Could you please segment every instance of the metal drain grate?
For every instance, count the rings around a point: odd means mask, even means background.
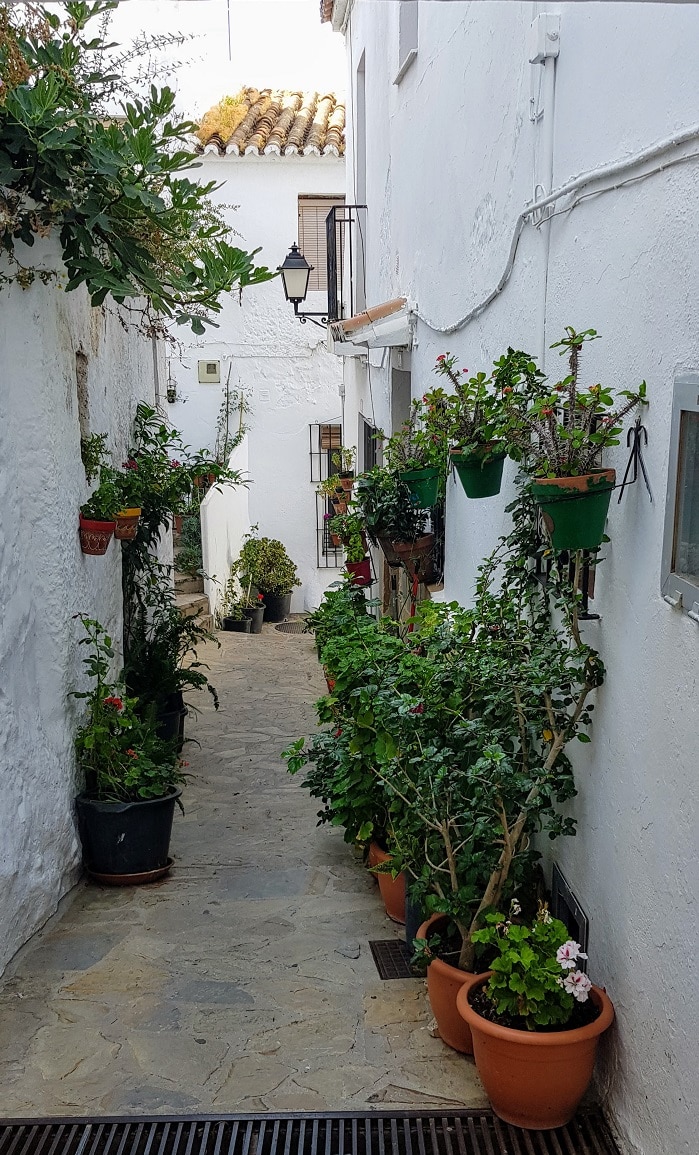
[[[600,1113],[582,1114],[565,1127],[546,1132],[523,1131],[500,1121],[489,1112],[469,1110],[454,1112],[374,1112],[370,1114],[338,1113],[295,1115],[268,1114],[262,1115],[175,1117],[170,1116],[88,1119],[37,1120],[0,1124],[0,1155],[620,1155]]]
[[[275,629],[280,632],[290,634],[303,634],[305,631],[305,620],[301,619],[281,623],[275,626]]]
[[[400,940],[394,939],[382,941],[370,941],[369,945],[379,975],[382,980],[410,978],[416,977],[410,970],[410,960],[411,954],[406,943]]]

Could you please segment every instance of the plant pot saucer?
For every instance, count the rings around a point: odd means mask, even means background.
[[[174,858],[168,857],[166,865],[150,871],[138,873],[124,874],[112,874],[97,872],[86,866],[86,871],[92,881],[111,886],[124,886],[143,885],[156,882],[165,877],[170,871],[174,862]]]

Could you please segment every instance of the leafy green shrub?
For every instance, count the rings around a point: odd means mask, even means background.
[[[258,526],[253,526],[246,538],[238,556],[231,568],[231,572],[237,576],[242,586],[249,586],[263,594],[282,596],[291,593],[294,587],[301,584],[298,578],[296,566],[289,556],[281,541],[265,537],[259,538],[254,536]]]

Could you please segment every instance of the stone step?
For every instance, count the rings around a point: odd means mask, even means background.
[[[189,594],[204,594],[204,579],[200,576],[194,577],[188,574],[175,570],[174,577],[174,586],[176,593]]]
[[[208,598],[200,594],[175,593],[175,603],[184,616],[209,616],[209,603]]]

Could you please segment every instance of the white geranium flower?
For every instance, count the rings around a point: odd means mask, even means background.
[[[522,909],[520,904],[517,899],[512,899],[510,907],[510,916],[513,917],[520,914]]]
[[[571,969],[575,967],[578,958],[587,958],[587,955],[581,951],[580,945],[572,940],[569,940],[558,948],[556,955],[557,960],[564,969]]]
[[[564,989],[578,1001],[583,1002],[587,1001],[592,984],[585,972],[578,971],[567,974],[563,983]]]

